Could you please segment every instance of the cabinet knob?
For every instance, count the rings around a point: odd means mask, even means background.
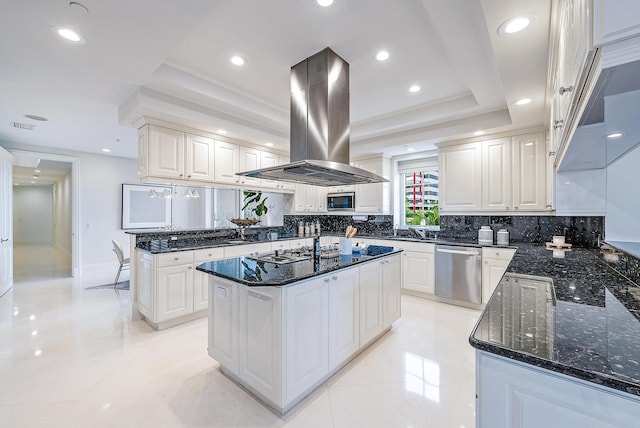
[[[560,95],[564,95],[564,94],[569,92],[569,93],[573,91],[574,89],[573,85],[568,87],[560,87],[559,92]]]
[[[555,129],[562,128],[564,124],[564,120],[554,120],[553,124],[553,128]]]
[[[333,275],[332,278],[332,280],[336,281],[338,278],[336,275]]]
[[[176,261],[177,261],[180,259],[177,257],[173,259]]]
[[[192,269],[192,266],[189,266],[188,269]]]
[[[330,278],[325,278],[324,281],[325,283],[329,283],[331,281]]]
[[[191,178],[191,175],[186,176],[189,178]]]
[[[183,174],[179,174],[179,177],[183,177]]]

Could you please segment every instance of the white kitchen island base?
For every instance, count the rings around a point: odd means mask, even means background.
[[[210,297],[208,351],[210,356],[220,363],[222,371],[279,413],[284,414],[388,331],[392,323],[400,318],[400,287],[401,281],[400,254],[394,253],[387,256],[280,286],[250,286],[218,276],[211,276],[209,280]]]

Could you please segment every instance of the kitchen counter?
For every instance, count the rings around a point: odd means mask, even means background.
[[[564,258],[553,258],[553,252],[538,244],[517,244],[517,251],[504,276],[490,299],[469,339],[472,346],[479,350],[635,395],[640,396],[640,287],[613,270],[592,250],[577,248],[564,252]]]
[[[285,264],[280,264],[258,261],[250,257],[241,257],[207,262],[198,266],[197,270],[216,276],[235,281],[248,286],[280,286],[321,275],[334,271],[374,260],[378,258],[401,252],[400,248],[370,245],[359,255],[354,254],[328,258],[321,258],[318,263],[311,259]]]

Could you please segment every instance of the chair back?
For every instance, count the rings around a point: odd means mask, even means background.
[[[120,263],[122,264],[125,258],[124,259],[124,254],[122,249],[120,245],[114,240],[112,240],[113,246],[114,247],[113,250],[116,254]]]

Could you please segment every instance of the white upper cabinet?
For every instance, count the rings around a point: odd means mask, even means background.
[[[239,145],[221,141],[215,141],[215,180],[217,183],[238,184],[238,177],[236,174],[239,170]]]
[[[183,132],[151,125],[148,125],[148,144],[147,148],[148,158],[148,175],[156,177],[173,178],[180,179],[184,178],[184,158],[185,136]]]
[[[215,155],[214,140],[209,138],[195,135],[186,134],[186,180],[213,182],[215,178],[214,170],[215,162]]]
[[[482,142],[482,210],[510,210],[512,207],[512,163],[511,150],[512,144],[510,138],[500,138]]]
[[[278,155],[269,152],[261,151],[260,154],[260,168],[274,167],[278,165]],[[281,183],[279,181],[273,180],[262,179],[262,187],[271,188],[278,188]]]
[[[138,176],[142,178],[153,177],[170,179],[212,182],[214,178],[214,141],[208,138],[154,125],[146,125],[139,130],[138,139]]]
[[[543,134],[540,132],[513,137],[513,182],[514,188],[513,197],[515,210],[524,211],[535,211],[544,210],[547,204],[546,201],[547,192],[546,187],[546,168],[545,145]]]
[[[636,0],[594,0],[594,41],[596,45],[602,45],[629,38],[640,34],[640,3]]]
[[[239,172],[254,170],[261,168],[261,151],[257,149],[241,146],[239,148]],[[238,183],[256,187],[256,186],[260,186],[261,179],[244,176],[236,176]]]
[[[439,166],[440,182],[439,206],[441,212],[480,210],[482,206],[482,177],[481,144],[478,142],[446,147],[439,150]]]
[[[373,214],[390,214],[391,207],[390,206],[390,182],[383,183],[361,184],[355,185],[355,211],[358,213]],[[390,160],[383,157],[377,157],[377,158],[354,161],[354,166],[368,171],[385,178],[389,180],[391,173]]]

